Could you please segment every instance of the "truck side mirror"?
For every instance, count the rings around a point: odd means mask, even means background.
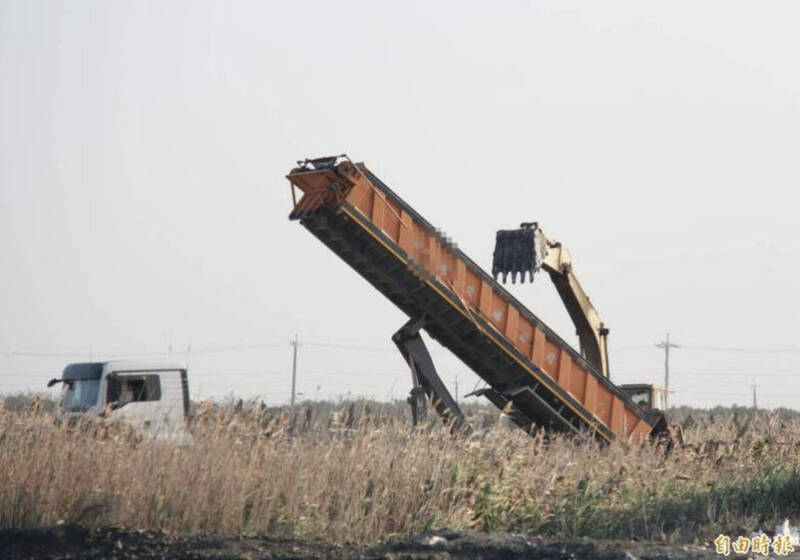
[[[61,381],[61,380],[54,378],[47,383],[47,387],[49,388]]]

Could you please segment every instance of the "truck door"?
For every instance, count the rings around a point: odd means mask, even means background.
[[[157,373],[135,372],[118,372],[110,376],[108,386],[108,401],[115,410],[113,416],[130,422],[138,427],[145,427],[149,429],[158,429],[157,423],[158,419],[153,406],[161,399],[161,387],[160,378]]]

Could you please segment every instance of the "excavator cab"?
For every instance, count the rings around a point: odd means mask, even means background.
[[[634,403],[644,410],[648,412],[652,410],[666,411],[666,390],[662,387],[649,384],[624,384],[618,386]]]
[[[667,392],[665,388],[656,385],[640,383],[641,384],[623,384],[618,386],[630,399],[644,411],[654,427],[654,432],[666,445],[667,452],[675,447],[684,445],[684,438],[682,430],[679,425],[669,423],[667,416]]]

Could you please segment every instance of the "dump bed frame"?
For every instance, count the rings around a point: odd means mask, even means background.
[[[648,415],[464,253],[364,166],[339,157],[305,161],[287,176],[291,184],[294,206],[291,215],[411,318],[424,318],[424,330],[458,357],[491,387],[482,393],[502,409],[513,403],[513,419],[523,426],[543,426],[564,431],[588,430],[601,440],[643,441],[661,426],[657,419]],[[296,188],[303,192],[298,200]]]

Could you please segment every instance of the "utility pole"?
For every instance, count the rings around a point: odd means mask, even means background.
[[[297,364],[298,348],[299,344],[298,340],[298,336],[299,335],[295,334],[294,340],[289,342],[293,347],[293,355],[292,376],[291,403],[290,409],[293,416],[294,411],[296,395],[296,382]]]
[[[656,347],[663,348],[665,352],[665,377],[664,381],[665,395],[665,408],[668,408],[669,390],[669,356],[670,348],[679,348],[679,346],[670,342],[670,334],[666,332],[666,340],[655,344]]]
[[[753,393],[753,401],[754,415],[757,415],[757,387],[759,386],[754,383],[751,386]]]

